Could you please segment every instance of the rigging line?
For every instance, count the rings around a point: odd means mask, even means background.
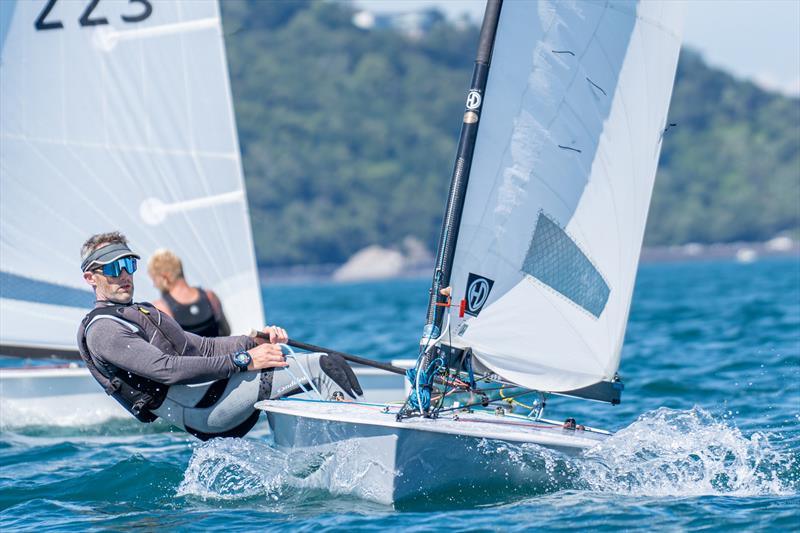
[[[503,393],[504,388],[499,388],[499,394],[501,398],[510,402],[510,403],[518,405],[524,408],[532,411],[536,407],[526,405],[519,401],[515,399],[510,397],[506,397]],[[531,390],[531,394],[538,392]]]
[[[436,339],[433,343],[430,349],[435,349],[436,345],[438,345],[450,329],[450,314],[448,311],[447,316],[447,321],[442,332]],[[434,380],[432,375],[431,378],[431,386],[433,386]],[[419,383],[419,376],[417,380]]]
[[[480,393],[499,391],[511,387],[519,387],[518,385],[510,383],[506,383],[498,387],[484,388],[480,388],[470,389],[469,392]]]
[[[420,414],[423,414],[422,409],[423,410],[420,392],[420,376],[423,371],[425,372],[427,378],[427,369],[418,368],[415,377],[415,390]],[[436,346],[445,335],[444,331],[449,330],[450,316],[448,312],[446,325],[440,336],[431,342],[430,337],[425,350],[423,352],[427,354],[430,350],[435,348]],[[433,383],[433,376],[430,377]],[[430,369],[432,362],[428,366]]]
[[[525,427],[535,429],[541,429],[560,430],[564,427],[557,425],[534,424],[520,421],[521,422],[516,422],[505,420],[492,420],[488,419],[474,420],[464,420],[459,418],[455,421],[474,423],[482,423],[502,425]]]
[[[302,362],[298,360],[297,356],[293,350],[289,345],[280,344],[281,348],[288,350],[287,357],[292,357],[297,362],[300,369],[306,379],[311,387],[317,395],[320,400],[324,399],[323,397],[313,382],[309,375],[303,367]],[[292,378],[292,379],[305,393],[309,393],[309,391],[288,367],[283,367]]]
[[[449,412],[466,409],[471,407],[482,406],[485,402],[481,401],[457,407],[453,407],[445,409],[440,410],[439,413]],[[531,394],[529,390],[525,390],[507,398],[513,398],[527,394]],[[490,404],[505,400],[501,398],[495,399],[489,399],[487,404]]]
[[[292,357],[296,361],[308,383],[313,390],[317,395],[320,400],[324,399],[323,397],[308,375],[303,367],[302,363],[298,361],[297,356],[293,354],[287,354],[286,353],[287,357]],[[291,376],[293,382],[302,389],[304,393],[310,393],[309,389],[304,386],[302,381],[289,369],[291,368],[287,366],[282,368]]]
[[[445,397],[448,393],[448,387],[452,384],[454,385],[449,378],[449,371],[450,369],[447,364],[446,360],[444,366],[447,372],[447,378],[444,379],[444,385],[442,394],[439,399],[438,404],[434,410],[434,414],[438,413],[443,406]],[[443,309],[447,314],[447,323],[446,330],[451,351],[452,349],[452,332],[450,328],[450,323],[451,309],[447,307]],[[455,386],[452,387],[451,392],[456,390]],[[442,336],[446,333],[443,331]],[[448,294],[448,302],[450,298]]]

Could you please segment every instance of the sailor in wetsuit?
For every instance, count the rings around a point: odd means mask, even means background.
[[[184,332],[175,320],[149,304],[133,302],[134,283],[133,278],[139,256],[130,250],[125,237],[117,231],[93,236],[84,243],[81,251],[83,278],[95,290],[96,306],[82,321],[78,333],[79,351],[92,375],[106,391],[141,422],[150,422],[160,417],[203,440],[218,436],[243,436],[255,425],[260,412],[252,407],[256,401],[281,397],[299,392],[311,381],[325,397],[341,391],[354,398],[363,393],[354,374],[342,357],[324,354],[308,354],[287,360],[279,344],[288,340],[287,332],[278,326],[265,327],[263,331],[269,335],[269,341],[243,336],[210,338]]]
[[[212,337],[230,335],[231,332],[218,297],[212,290],[198,287],[191,287],[185,280],[181,261],[171,250],[159,249],[148,260],[148,273],[154,285],[162,293],[162,299],[153,302],[154,306],[176,320],[184,330],[201,336]]]

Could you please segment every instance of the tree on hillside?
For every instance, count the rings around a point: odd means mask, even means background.
[[[347,4],[317,1],[226,0],[222,5],[230,70],[258,260],[262,266],[343,262],[352,254],[371,243],[390,247],[413,235],[432,249],[436,245],[454,157],[464,97],[469,81],[479,29],[453,25],[440,16],[422,37],[410,37],[392,29],[365,31],[352,24],[354,11]],[[779,232],[800,227],[800,99],[774,95],[705,65],[698,55],[685,51],[681,57],[669,120],[679,125],[666,133],[646,239],[649,244],[768,239]]]

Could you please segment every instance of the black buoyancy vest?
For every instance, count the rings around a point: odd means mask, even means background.
[[[219,335],[219,324],[215,316],[213,308],[205,290],[199,287],[199,297],[197,301],[189,304],[182,304],[178,302],[167,292],[162,293],[162,296],[172,312],[174,318],[181,326],[184,330],[201,336],[210,337],[215,337]]]
[[[97,316],[113,316],[137,327],[137,333],[145,340],[167,353],[174,355],[181,355],[192,347],[187,344],[182,331],[175,322],[168,321],[158,324],[159,311],[149,303],[113,305],[96,308],[86,315],[80,325],[78,332],[78,347],[81,356],[91,374],[104,389],[106,393],[110,395],[139,420],[148,423],[158,419],[150,410],[158,408],[167,396],[169,386],[132,373],[101,361],[99,368],[89,351],[86,338],[86,328]]]

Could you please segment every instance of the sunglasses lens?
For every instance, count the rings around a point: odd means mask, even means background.
[[[119,276],[120,272],[120,267],[119,269],[118,261],[103,265],[102,270],[103,274],[110,277],[115,277]]]
[[[132,257],[125,257],[103,266],[102,270],[104,275],[112,277],[117,277],[121,274],[123,267],[129,274],[133,274],[137,268],[137,260]]]

